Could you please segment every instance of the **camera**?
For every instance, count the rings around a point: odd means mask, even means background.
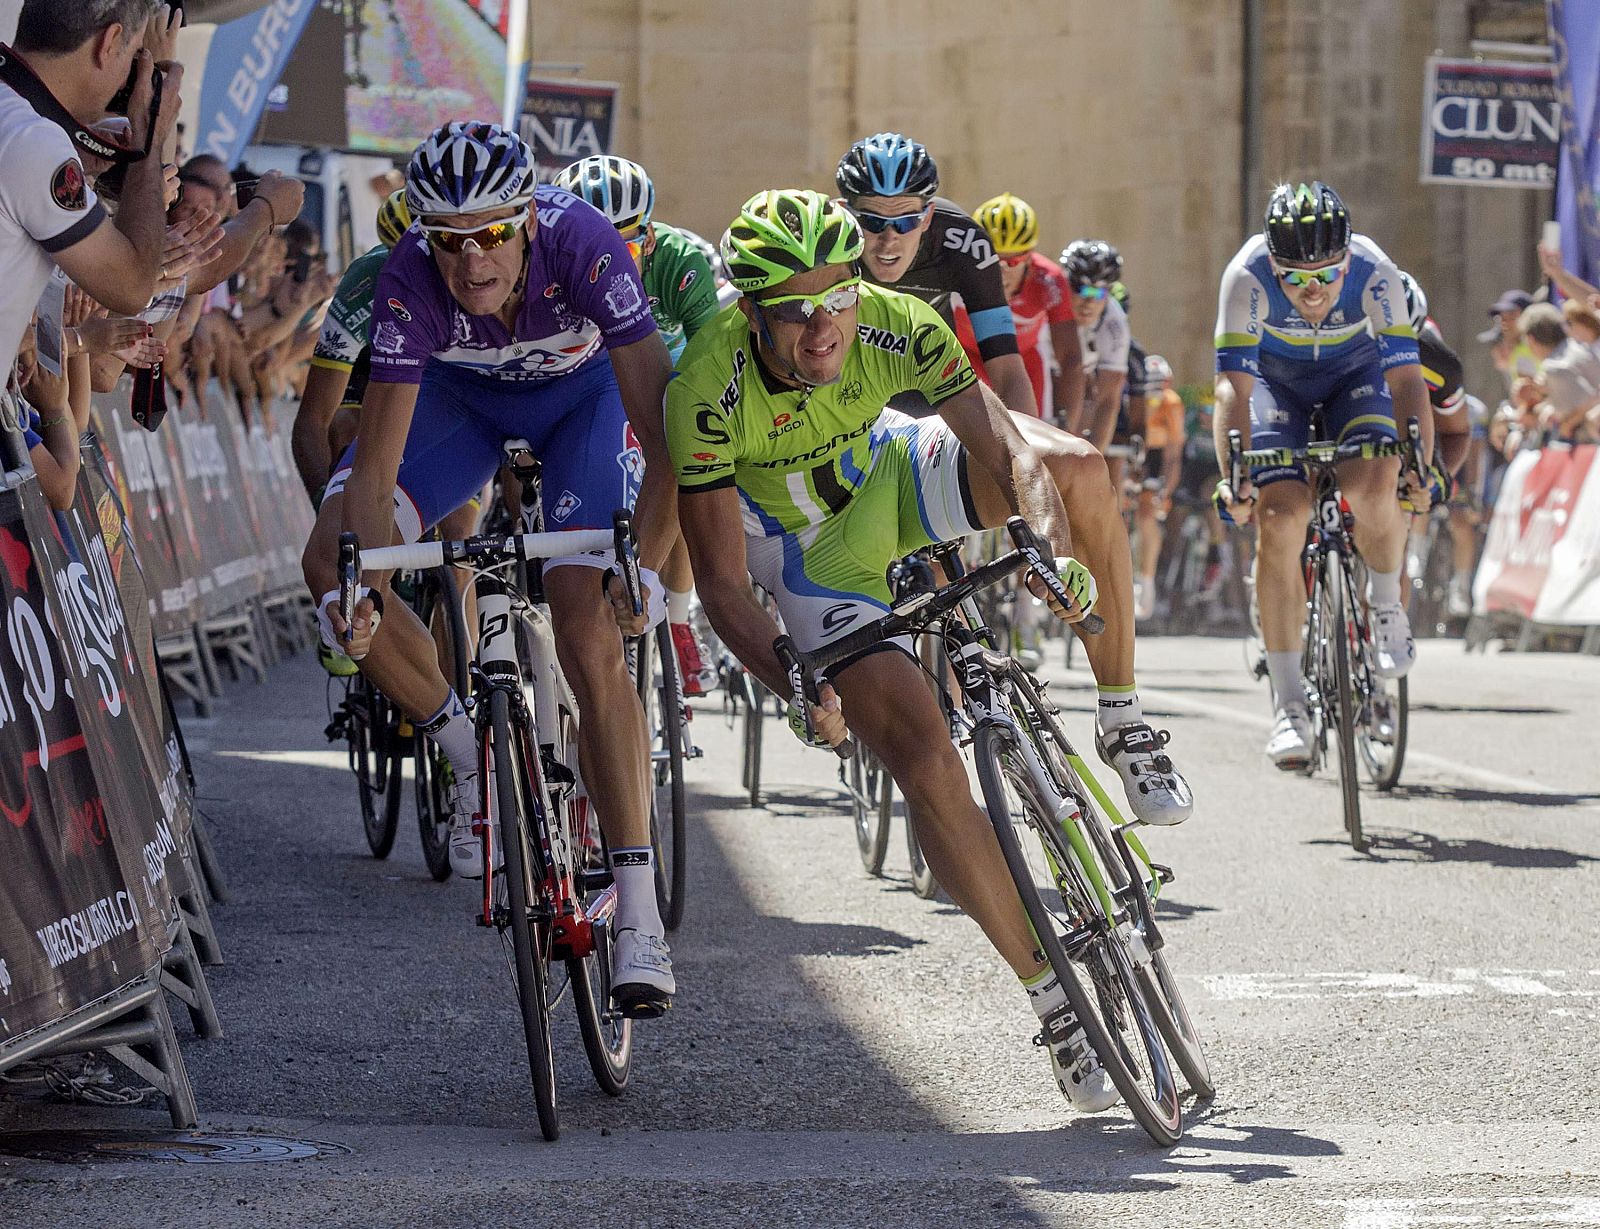
[[[120,196],[128,164],[118,162],[96,179],[96,189],[102,195],[114,201]],[[148,156],[154,131],[156,116],[160,107],[164,74],[158,67],[152,70],[152,97],[146,127],[146,144],[144,152]],[[136,63],[126,83],[111,100],[108,109],[113,114],[126,116],[136,82],[138,67]]]

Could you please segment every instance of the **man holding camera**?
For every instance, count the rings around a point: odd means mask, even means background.
[[[145,308],[160,278],[165,226],[161,153],[178,119],[182,67],[169,60],[156,61],[146,42],[169,43],[182,14],[152,0],[23,0],[14,48],[0,48],[0,267],[8,272],[0,294],[0,349],[8,361],[16,350],[54,265],[111,311],[133,316]],[[110,218],[87,180],[84,158],[126,165],[115,221]],[[127,148],[117,147],[89,127],[106,116],[123,93],[131,131]]]

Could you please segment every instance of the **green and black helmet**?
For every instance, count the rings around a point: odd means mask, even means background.
[[[1298,263],[1317,263],[1341,256],[1349,247],[1352,228],[1347,209],[1337,193],[1320,180],[1310,184],[1280,185],[1273,191],[1264,220],[1264,233],[1269,252],[1274,259]]]
[[[744,294],[759,291],[816,268],[834,264],[852,265],[862,254],[864,243],[858,222],[844,206],[815,191],[798,189],[769,189],[748,199],[723,237],[721,248],[730,281]]]

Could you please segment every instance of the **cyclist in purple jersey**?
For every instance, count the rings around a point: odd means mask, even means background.
[[[440,748],[453,767],[451,858],[458,875],[482,877],[482,845],[470,830],[480,794],[474,727],[439,670],[430,633],[403,602],[381,603],[388,576],[370,575],[348,629],[339,615],[336,587],[337,537],[349,529],[365,544],[412,541],[483,487],[499,464],[505,439],[525,437],[543,463],[543,513],[551,530],[609,527],[614,510],[637,503],[641,562],[658,569],[676,535],[675,485],[666,452],[661,407],[671,365],[626,246],[605,217],[568,192],[535,186],[532,152],[514,133],[488,123],[452,123],[436,131],[413,155],[407,171],[407,204],[421,225],[403,237],[375,286],[370,369],[358,436],[331,479],[303,563],[326,641],[342,649]],[[643,632],[648,620],[631,614],[622,583],[604,556],[581,555],[548,561],[543,574],[560,660],[583,715],[578,741],[583,774],[607,838],[618,894],[612,997],[629,1015],[660,1015],[676,988],[656,902],[648,819],[648,747],[644,714],[625,661],[621,635]],[[653,607],[659,607],[659,583],[648,575]]]

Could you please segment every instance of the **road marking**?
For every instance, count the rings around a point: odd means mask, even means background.
[[[1533,1197],[1499,1196],[1489,1197],[1378,1198],[1325,1201],[1324,1206],[1344,1207],[1343,1229],[1412,1229],[1416,1226],[1469,1225],[1600,1225],[1600,1197]]]
[[[1331,999],[1460,997],[1464,996],[1554,998],[1600,996],[1600,970],[1570,972],[1559,970],[1485,970],[1456,967],[1432,978],[1404,972],[1329,972],[1277,973],[1257,972],[1199,975],[1196,979],[1217,1000],[1322,1000]]]
[[[1574,791],[1548,787],[1530,778],[1520,777],[1463,763],[1407,747],[1407,764],[1417,764],[1491,788],[1546,796],[1571,797]],[[1238,707],[1194,698],[1180,692],[1140,686],[1140,696],[1143,701],[1155,701],[1199,715],[1218,717],[1267,730],[1273,726],[1272,716]],[[1600,803],[1574,803],[1573,809],[1579,811],[1600,811]]]

